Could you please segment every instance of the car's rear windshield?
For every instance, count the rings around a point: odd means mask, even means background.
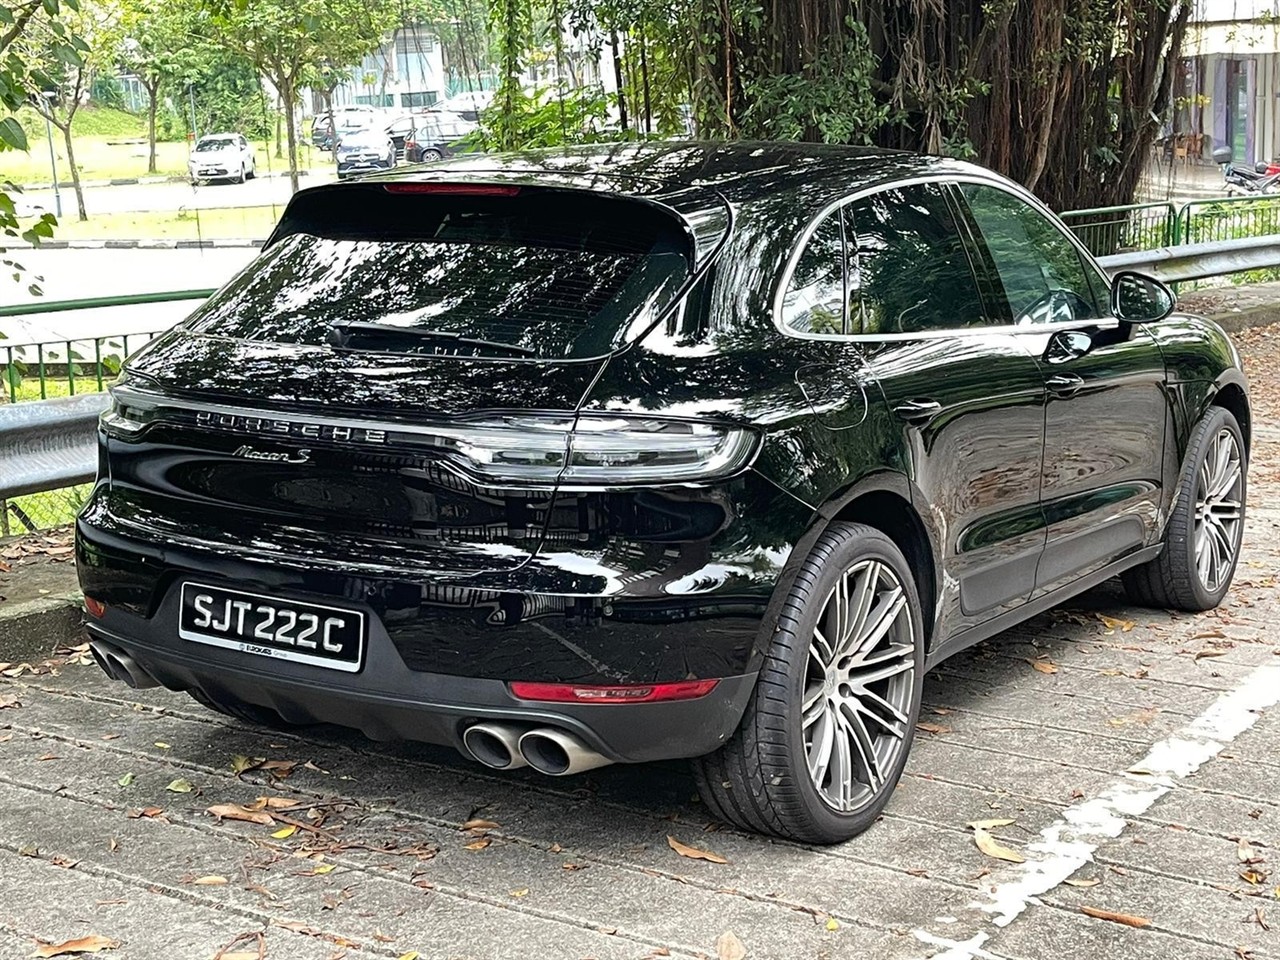
[[[497,351],[547,358],[580,358],[608,353],[637,335],[668,305],[689,272],[690,241],[681,221],[665,210],[640,201],[575,191],[521,188],[513,195],[391,192],[380,184],[315,192],[295,198],[262,257],[194,313],[185,324],[192,332],[258,341],[309,344],[334,343],[334,330],[370,332],[363,323],[392,328],[371,337],[351,336],[343,346],[409,353],[485,353],[484,340]]]

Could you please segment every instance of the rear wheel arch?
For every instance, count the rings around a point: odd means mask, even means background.
[[[910,501],[897,492],[885,489],[864,492],[842,506],[831,520],[860,523],[875,528],[889,537],[903,554],[911,570],[923,613],[923,625],[926,653],[931,649],[934,639],[934,613],[938,596],[937,555],[934,542],[922,518]]]
[[[1227,410],[1234,416],[1242,434],[1246,456],[1251,450],[1251,429],[1252,425],[1248,400],[1244,387],[1234,382],[1227,382],[1220,387],[1210,401],[1209,407],[1221,407]]]

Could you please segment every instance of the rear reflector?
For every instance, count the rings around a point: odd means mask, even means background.
[[[387,184],[383,186],[387,193],[400,194],[437,194],[483,196],[514,196],[520,193],[520,187],[488,184],[448,183],[427,183],[408,182]]]
[[[101,618],[105,615],[106,607],[104,603],[94,598],[86,596],[84,599],[85,608],[88,613],[95,618]]]
[[[608,686],[534,682],[512,682],[509,687],[513,695],[520,699],[555,702],[598,703],[641,703],[695,699],[711,692],[719,682],[715,679],[637,685],[616,685]]]

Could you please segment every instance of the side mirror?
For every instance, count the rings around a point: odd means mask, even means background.
[[[1170,288],[1160,281],[1142,274],[1130,271],[1121,271],[1114,276],[1111,289],[1110,304],[1112,315],[1124,323],[1145,323],[1159,321],[1170,315],[1176,307],[1176,296]]]

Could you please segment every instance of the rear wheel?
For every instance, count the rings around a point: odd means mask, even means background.
[[[700,793],[713,815],[739,826],[804,842],[833,843],[855,836],[873,823],[887,803],[901,775],[919,711],[923,674],[922,616],[911,572],[899,548],[880,531],[862,524],[834,523],[825,531],[800,570],[782,612],[756,686],[738,731],[720,751],[693,762]]]
[[[440,150],[433,148],[427,148],[422,150],[420,158],[421,162],[434,162],[442,159],[443,155]]]
[[[241,721],[254,725],[277,729],[286,729],[298,726],[287,721],[275,710],[246,702],[227,694],[213,694],[194,688],[187,691],[191,697],[206,708]]]
[[[242,184],[246,182],[247,178],[247,172],[246,168],[243,164],[236,182]]]
[[[1124,573],[1122,579],[1130,599],[1143,605],[1201,612],[1216,607],[1226,594],[1234,574],[1243,533],[1246,496],[1247,459],[1242,433],[1234,416],[1224,408],[1213,407],[1193,430],[1177,492],[1176,504],[1167,523],[1161,554],[1154,560]]]

